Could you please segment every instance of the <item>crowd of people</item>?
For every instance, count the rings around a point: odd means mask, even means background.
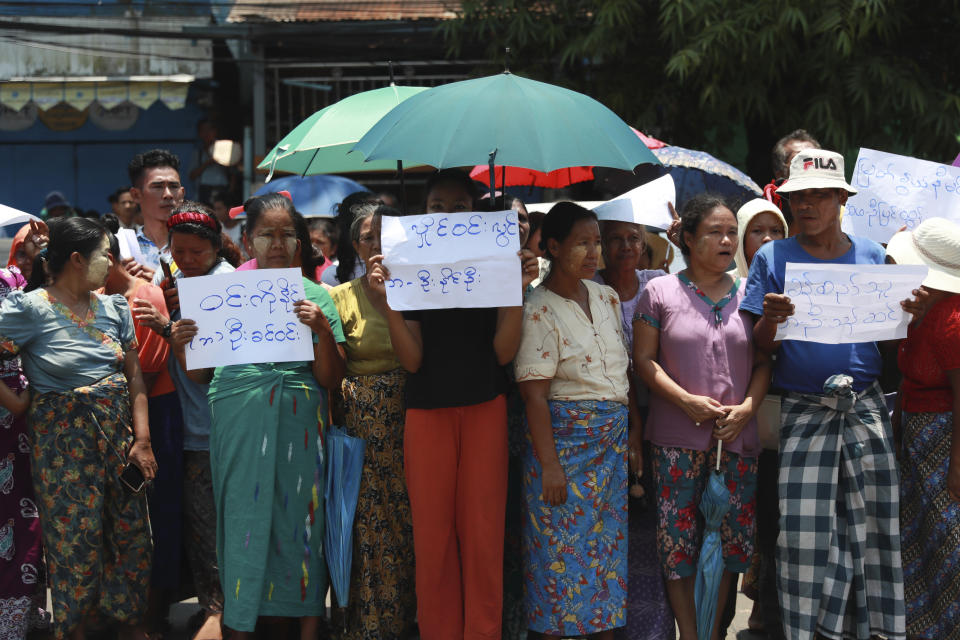
[[[106,223],[83,216],[57,217],[22,228],[0,277],[0,403],[6,410],[0,421],[0,640],[20,639],[49,623],[56,639],[115,629],[121,638],[159,638],[169,604],[192,592],[202,607],[190,629],[199,640],[267,633],[351,639],[627,638],[698,639],[695,577],[705,525],[699,508],[711,471],[718,468],[730,498],[720,529],[723,571],[712,638],[724,638],[739,590],[755,601],[749,627],[772,638],[960,639],[960,226],[936,217],[895,235],[887,247],[841,232],[840,219],[849,193],[842,158],[798,130],[774,149],[776,179],[761,197],[739,205],[707,192],[684,202],[667,236],[686,264],[671,275],[668,241],[638,224],[602,220],[573,202],[559,202],[545,216],[508,197],[485,202],[467,174],[445,169],[428,179],[424,210],[447,213],[509,208],[518,215],[521,307],[396,311],[390,306],[380,233],[383,217],[401,215],[370,192],[345,198],[333,223],[309,223],[286,193],[249,198],[239,224],[221,197],[208,205],[185,200],[177,157],[160,149],[139,154],[129,163],[130,190],[115,194],[121,214]],[[177,285],[183,278],[290,266],[302,270],[302,297],[292,307],[313,338],[312,360],[189,369],[185,355],[199,325],[181,314]],[[902,307],[912,320],[907,339],[896,343],[825,344],[776,338],[777,328],[796,311],[783,289],[787,262],[927,265],[930,274]],[[354,528],[349,602],[327,621],[328,576],[324,556],[325,434],[333,423],[366,442]],[[50,588],[52,623],[43,601]]]

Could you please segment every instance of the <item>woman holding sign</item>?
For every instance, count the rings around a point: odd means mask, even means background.
[[[220,638],[224,597],[220,584],[216,553],[216,519],[210,463],[209,444],[212,419],[208,399],[208,385],[193,382],[176,357],[169,357],[165,365],[176,390],[183,418],[182,443],[182,493],[184,546],[202,614],[199,638]],[[170,256],[169,275],[158,269],[153,282],[168,291],[171,306],[169,319],[147,299],[138,298],[133,301],[134,318],[168,340],[174,323],[181,318],[176,285],[184,278],[233,272],[234,268],[226,261],[221,224],[204,205],[194,202],[186,201],[175,208],[167,223]]]
[[[411,506],[416,557],[416,585],[419,629],[423,640],[501,637],[504,526],[508,456],[504,366],[513,359],[520,341],[522,308],[463,308],[398,311],[385,307],[391,342],[400,364],[408,371],[404,447],[405,473]],[[434,213],[468,211],[475,206],[473,184],[465,174],[444,170],[431,179],[426,208]],[[385,296],[385,282],[391,276],[382,264],[383,256],[373,256],[369,262],[369,281],[377,296]],[[523,289],[537,276],[536,259],[527,251],[521,252]]]
[[[108,232],[100,223],[83,217],[51,220],[49,244],[37,257],[26,292],[10,292],[0,309],[0,349],[19,355],[34,395],[27,418],[33,433],[33,477],[44,541],[57,637],[83,638],[85,621],[96,614],[124,624],[123,638],[144,637],[139,625],[145,612],[151,561],[151,543],[143,483],[155,477],[157,466],[151,449],[146,392],[137,355],[133,322],[124,296],[93,293],[105,284],[110,264]],[[19,407],[12,406],[5,384],[0,390],[0,402],[16,413],[26,410],[26,395]]]
[[[699,505],[710,474],[717,465],[717,440],[722,442],[719,465],[730,493],[730,507],[721,526],[724,567],[717,610],[722,612],[734,574],[748,570],[754,547],[757,458],[760,451],[755,416],[769,384],[770,371],[767,358],[752,348],[752,319],[738,308],[744,295],[741,279],[726,272],[738,247],[737,219],[721,198],[704,193],[686,202],[680,218],[680,248],[689,266],[677,274],[652,280],[642,294],[634,320],[634,361],[636,370],[652,391],[646,434],[652,445],[651,469],[655,481],[659,521],[657,536],[662,571],[667,580],[667,593],[678,625],[680,640],[697,639],[694,583],[704,526]],[[717,614],[713,634],[715,639],[721,616]]]
[[[960,611],[956,605],[960,596],[960,294],[960,226],[941,218],[928,218],[914,230],[898,233],[889,242],[886,253],[900,264],[922,264],[930,268],[922,287],[929,293],[926,312],[910,326],[908,336],[900,345],[899,364],[903,377],[900,399],[902,414],[900,421],[903,450],[901,456],[900,510],[907,630],[908,638],[931,638],[954,640],[960,639]]]
[[[344,370],[341,323],[332,300],[323,288],[304,278],[293,308],[301,322],[313,329],[315,359],[310,362],[262,363],[193,370],[188,373],[196,383],[210,383],[209,398],[212,417],[210,452],[217,517],[217,543],[221,582],[225,593],[224,624],[245,637],[254,630],[258,616],[300,617],[301,638],[315,638],[325,607],[326,579],[323,555],[324,431],[328,423],[327,389],[339,386]],[[282,269],[295,264],[302,251],[308,251],[297,237],[298,214],[287,197],[269,193],[246,201],[247,227],[244,237],[247,252],[257,260],[257,269]],[[185,347],[199,331],[193,319],[182,319],[173,324],[172,341],[179,360],[185,365]]]
[[[543,221],[540,243],[552,265],[548,277],[528,297],[524,307],[523,337],[515,363],[517,381],[525,401],[530,438],[524,461],[525,516],[523,525],[524,573],[527,577],[525,605],[529,628],[553,638],[588,635],[611,640],[614,629],[626,625],[627,557],[628,423],[633,424],[639,437],[639,417],[628,375],[629,360],[617,293],[611,288],[591,281],[600,258],[600,232],[594,213],[567,201],[554,206]]]

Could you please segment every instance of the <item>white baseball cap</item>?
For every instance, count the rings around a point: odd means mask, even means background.
[[[828,188],[836,188],[843,189],[854,195],[858,191],[846,182],[844,170],[844,160],[841,154],[831,151],[820,149],[803,149],[792,158],[787,181],[777,189],[777,193],[786,193],[799,191],[807,189]]]

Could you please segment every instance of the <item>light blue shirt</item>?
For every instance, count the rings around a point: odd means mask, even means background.
[[[854,377],[853,389],[858,392],[863,390],[879,377],[882,364],[879,350],[875,342],[840,344],[825,344],[794,340],[783,340],[774,365],[773,385],[778,388],[803,393],[822,394],[824,382],[832,375],[843,373]],[[783,293],[785,284],[785,266],[787,262],[831,264],[884,264],[885,252],[882,246],[868,239],[850,236],[851,247],[844,255],[832,260],[823,260],[812,256],[804,250],[795,236],[763,244],[755,255],[750,267],[745,296],[739,308],[759,316],[763,314],[763,300],[766,293]]]
[[[126,299],[121,295],[91,294],[90,309],[86,318],[80,319],[43,289],[37,289],[27,293],[16,291],[10,292],[0,307],[0,347],[7,352],[20,355],[24,372],[36,393],[63,392],[89,385],[123,370],[126,351],[137,347],[132,317]]]

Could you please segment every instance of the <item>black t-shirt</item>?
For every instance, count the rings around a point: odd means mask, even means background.
[[[406,404],[408,408],[427,409],[467,406],[486,402],[505,392],[507,384],[504,369],[498,364],[493,344],[497,320],[497,308],[465,309],[460,308],[403,312],[404,319],[420,322],[423,347],[423,355],[420,369],[408,377],[406,388]]]

